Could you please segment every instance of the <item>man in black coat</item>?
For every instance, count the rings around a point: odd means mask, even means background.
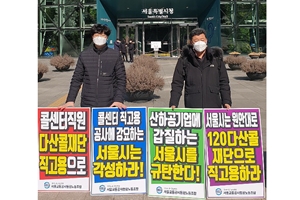
[[[91,27],[91,33],[93,41],[93,45],[82,51],[79,56],[71,81],[69,92],[65,104],[58,108],[63,109],[66,107],[74,107],[75,100],[82,85],[81,100],[81,107],[117,107],[120,109],[126,109],[126,106],[123,104],[126,91],[126,75],[124,63],[118,50],[108,48],[107,43],[107,39],[111,32],[111,30],[106,26],[98,24]]]
[[[179,101],[182,94],[182,90],[184,85],[184,104],[186,108],[223,108],[230,109],[232,104],[231,97],[231,93],[227,71],[224,62],[220,56],[214,56],[218,53],[211,48],[207,47],[207,42],[206,31],[201,28],[196,28],[191,31],[189,37],[191,43],[183,48],[182,56],[178,60],[174,72],[171,87],[169,106],[173,109],[178,107]]]
[[[127,51],[127,44],[125,40],[126,39],[123,39],[120,44],[119,48],[121,52],[124,63],[125,61],[128,62]]]
[[[130,39],[129,41],[128,48],[130,60],[130,62],[133,62],[134,48],[135,48],[134,45],[133,41]]]
[[[114,43],[114,49],[119,50],[117,51],[121,51],[119,49],[120,43],[120,39],[119,41],[118,37]]]

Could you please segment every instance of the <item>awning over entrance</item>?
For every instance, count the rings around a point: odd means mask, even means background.
[[[117,37],[127,41],[131,39],[134,41],[137,47],[136,54],[150,52],[154,50],[151,47],[151,42],[159,42],[162,44],[159,51],[164,52],[173,56],[178,56],[183,45],[186,45],[189,39],[188,37],[191,30],[196,27],[204,27],[207,31],[208,45],[213,46],[220,46],[220,0],[136,0],[97,0],[97,22],[107,25],[112,31],[108,41],[110,46],[113,47],[113,43]]]
[[[198,17],[202,13],[216,1],[214,0],[112,0],[99,0],[102,4],[105,9],[110,16],[114,16],[117,18],[151,18],[153,12],[161,12],[161,16],[168,15],[168,18]]]

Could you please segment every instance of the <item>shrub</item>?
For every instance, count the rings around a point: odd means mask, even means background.
[[[45,73],[49,72],[48,71],[48,66],[46,64],[39,61],[38,62],[38,81],[40,81],[44,74]]]
[[[43,74],[48,72],[48,66],[45,64],[39,61],[38,62],[38,74],[41,73]]]
[[[265,73],[266,71],[266,60],[264,59],[250,59],[252,60],[247,60],[247,62],[242,63],[240,67],[242,71],[246,72],[247,73]]]
[[[136,67],[141,67],[150,68],[153,72],[158,73],[160,69],[160,67],[157,62],[153,57],[145,55],[141,55],[137,57],[131,65],[131,66]]]
[[[126,70],[126,92],[131,92],[129,93],[138,92],[153,92],[157,89],[162,90],[165,83],[163,77],[159,76],[158,73],[160,71],[160,67],[157,63],[156,59],[152,57],[144,55],[139,55],[141,56],[136,57],[134,61]]]
[[[242,56],[238,56],[230,55],[224,58],[224,63],[230,65],[230,64],[239,65],[247,61],[248,60],[244,57]]]
[[[228,52],[235,51],[240,52],[244,54],[246,54],[250,52],[251,52],[251,47],[249,43],[245,41],[236,41],[235,46],[232,41],[224,39],[221,43],[222,43],[223,47],[221,48],[225,47],[226,47],[226,48]]]
[[[244,41],[240,41],[242,42],[237,42],[238,45],[237,50],[243,53],[247,53],[251,52],[251,47],[249,43]]]
[[[54,66],[57,70],[61,71],[68,70],[70,67],[71,66],[75,65],[75,61],[74,58],[73,58],[67,54],[62,55],[64,56],[59,55],[55,56],[50,59],[50,65]]]

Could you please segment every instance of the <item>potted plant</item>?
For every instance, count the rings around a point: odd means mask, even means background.
[[[224,58],[224,63],[227,64],[228,64],[229,68],[233,70],[240,69],[240,65],[248,60],[243,56],[238,56],[230,55]]]
[[[242,64],[241,65],[241,70],[245,72],[246,72],[246,74],[250,80],[264,79],[266,76],[266,59],[253,59],[255,60],[249,59],[251,60],[246,60],[248,61]]]
[[[145,55],[140,55],[135,58],[133,63],[126,69],[126,91],[127,95],[126,99],[127,101],[146,100],[151,100],[156,89],[162,90],[164,85],[164,81],[163,77],[159,76],[158,72],[160,71],[160,67],[157,62],[155,58]]]
[[[75,59],[68,55],[69,54],[64,54],[63,56],[59,55],[57,55],[51,58],[50,61],[50,65],[54,66],[58,71],[64,71],[68,70],[71,66],[75,65]]]
[[[248,54],[251,59],[258,59],[260,55],[260,53],[252,52]]]
[[[45,73],[49,72],[48,71],[48,66],[46,64],[39,61],[38,62],[38,81],[40,81],[44,74]]]

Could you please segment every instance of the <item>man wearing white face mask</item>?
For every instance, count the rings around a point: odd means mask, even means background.
[[[82,86],[81,99],[81,107],[117,107],[120,109],[126,109],[126,106],[123,104],[126,91],[126,75],[124,63],[118,50],[108,48],[107,43],[107,39],[111,32],[107,26],[99,24],[95,24],[91,29],[91,33],[94,44],[87,48],[80,53],[71,81],[69,92],[65,104],[59,107],[60,111],[67,107],[74,107],[75,100],[81,86]]]
[[[230,109],[232,104],[231,97],[231,93],[227,71],[221,55],[214,49],[207,47],[207,42],[206,31],[201,28],[196,28],[191,31],[189,36],[190,44],[183,47],[182,55],[178,60],[174,72],[171,87],[169,106],[173,109],[178,107],[179,101],[182,94],[182,90],[184,87],[184,104],[186,108],[222,108]]]

